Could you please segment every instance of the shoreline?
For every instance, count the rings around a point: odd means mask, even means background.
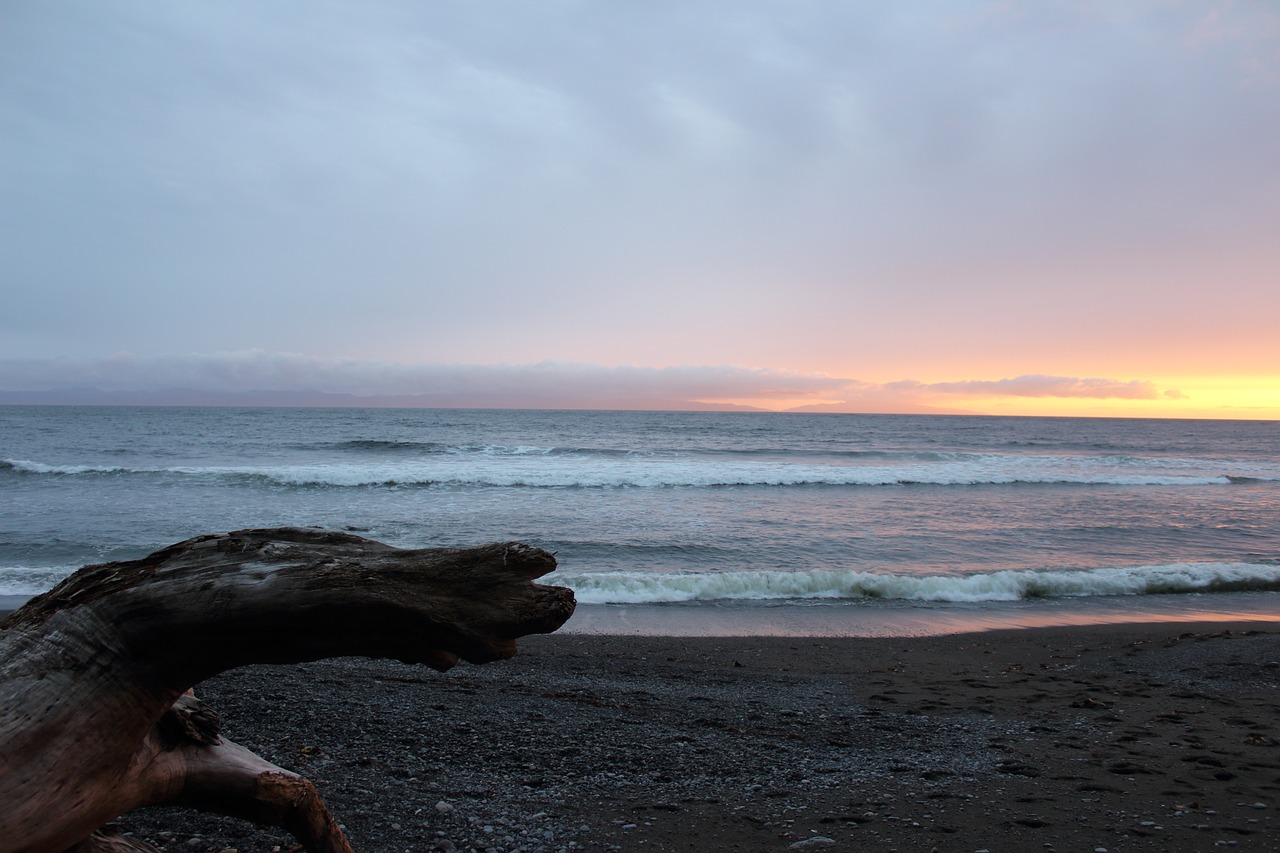
[[[484,666],[461,665],[447,673],[386,661],[339,659],[289,666],[253,666],[223,674],[195,688],[223,716],[224,735],[313,780],[358,851],[763,850],[1138,850],[1280,850],[1280,625],[1254,622],[1173,622],[1013,629],[924,637],[664,637],[561,633],[523,638],[518,657]],[[121,818],[119,827],[174,851],[288,849],[288,836],[239,821],[157,807]]]
[[[618,605],[578,604],[576,612],[559,633],[648,637],[842,637],[857,638],[942,636],[988,631],[1130,624],[1264,622],[1280,622],[1280,595],[1270,592],[1196,594],[1124,595],[974,603],[843,601],[734,602]]]

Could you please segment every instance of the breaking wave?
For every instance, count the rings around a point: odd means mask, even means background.
[[[841,600],[873,599],[895,601],[968,603],[1097,596],[1258,591],[1280,590],[1280,563],[1175,563],[1162,565],[1074,570],[1011,570],[963,575],[920,575],[884,574],[853,571],[774,571],[695,574],[622,572],[556,576],[558,582],[573,588],[578,601],[585,604],[645,604],[722,601]]]
[[[574,574],[559,571],[552,581],[572,588],[580,604],[657,604],[726,601],[874,600],[909,602],[972,603],[1101,596],[1262,591],[1280,591],[1280,562],[1248,563],[1216,563],[1177,563],[1160,565],[1079,570],[1012,570],[962,575],[914,575],[844,571],[769,571],[698,573],[621,572]],[[35,595],[50,589],[79,566],[0,566],[0,595]]]
[[[31,596],[40,594],[50,589],[77,569],[78,565],[66,566],[0,566],[0,595]]]
[[[110,464],[55,464],[19,459],[0,460],[0,474],[65,477],[122,476],[170,476],[227,479],[273,486],[326,487],[413,486],[638,488],[761,486],[872,486],[917,485],[954,486],[1001,485],[1240,486],[1280,481],[1280,471],[1202,460],[1163,460],[1104,457],[1031,457],[957,454],[930,460],[897,458],[866,464],[748,460],[710,456],[645,455],[628,452],[577,452],[535,447],[503,447],[500,452],[485,447],[432,450],[419,447],[396,459],[310,462],[274,465],[216,466],[186,465],[133,467]]]

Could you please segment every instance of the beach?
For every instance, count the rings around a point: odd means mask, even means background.
[[[561,634],[524,638],[518,657],[483,666],[462,664],[447,673],[386,661],[338,659],[291,666],[254,666],[222,674],[196,689],[223,716],[225,736],[314,781],[358,851],[479,850],[627,850],[1124,851],[1274,850],[1280,847],[1275,811],[1280,778],[1280,632],[1275,624],[1218,622],[1039,628],[911,638],[679,637]],[[282,832],[176,809],[156,808],[128,814],[118,826],[169,850],[289,851],[292,840]]]

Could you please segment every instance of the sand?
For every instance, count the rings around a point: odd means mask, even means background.
[[[562,635],[526,638],[516,659],[480,667],[461,665],[447,674],[392,662],[341,659],[288,667],[258,666],[227,673],[198,687],[198,693],[223,714],[225,735],[314,780],[358,851],[548,850],[1128,851],[1280,850],[1280,692],[1280,625],[1219,623],[1050,628],[907,639],[681,638]],[[288,851],[291,839],[281,832],[171,809],[147,809],[121,819],[120,827],[172,850]]]

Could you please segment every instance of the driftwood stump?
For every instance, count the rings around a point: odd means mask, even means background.
[[[446,670],[461,658],[478,664],[513,656],[518,636],[556,631],[574,611],[572,591],[531,583],[556,567],[554,556],[516,542],[465,549],[404,550],[352,535],[315,529],[279,528],[200,536],[134,561],[88,566],[0,622],[0,853],[152,849],[145,844],[97,831],[111,819],[141,805],[177,803],[284,827],[310,851],[333,853],[352,849],[311,784],[219,736],[217,716],[190,693],[191,686],[222,671],[253,663],[287,663],[350,655],[394,658]]]

